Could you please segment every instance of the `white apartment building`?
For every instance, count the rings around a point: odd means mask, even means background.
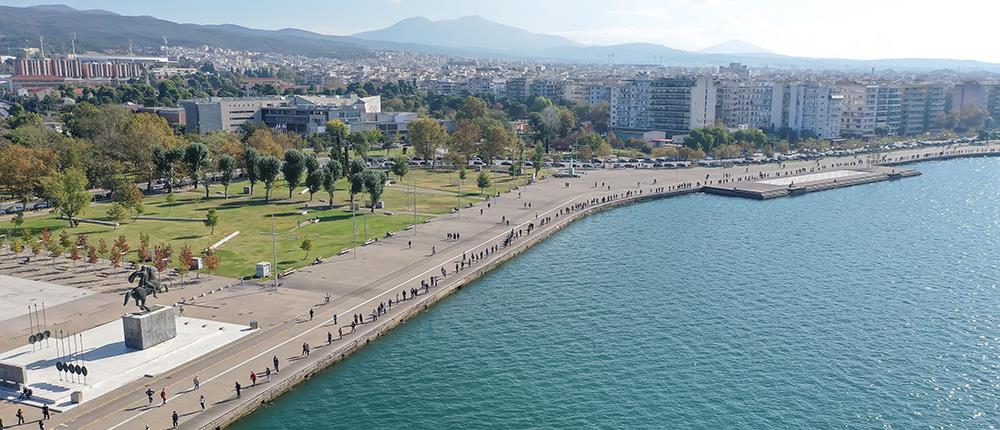
[[[656,130],[674,134],[684,134],[695,128],[705,127],[713,124],[716,116],[716,102],[717,92],[714,80],[708,76],[696,77],[689,76],[654,79],[644,76],[625,82],[611,91],[610,124],[613,129],[647,131]]]
[[[777,128],[786,127],[797,132],[809,131],[824,139],[840,138],[841,114],[841,106],[844,96],[840,94],[836,88],[830,85],[808,82],[779,85],[774,85],[772,112],[772,124]]]
[[[773,128],[771,121],[771,114],[773,101],[774,85],[764,82],[756,82],[748,80],[724,80],[717,83],[717,105],[716,110],[717,118],[730,128],[751,128],[766,129]]]

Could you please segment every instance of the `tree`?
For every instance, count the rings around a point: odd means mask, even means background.
[[[151,258],[149,247],[150,235],[146,233],[141,232],[139,238],[140,236],[140,241],[139,245],[137,249],[138,259],[140,263],[145,262],[150,260]]]
[[[306,176],[308,179],[308,176],[317,170],[319,170],[321,167],[318,160],[315,155],[310,155],[305,158],[305,164]]]
[[[486,170],[482,170],[477,178],[477,186],[480,190],[481,194],[483,194],[485,189],[492,186],[492,181]]]
[[[128,217],[128,213],[126,208],[120,203],[115,203],[110,206],[106,212],[107,218],[111,221],[119,224],[125,221]]]
[[[480,151],[482,155],[486,158],[487,164],[491,169],[494,161],[502,156],[510,149],[514,142],[514,137],[508,129],[499,124],[492,124],[487,126],[484,133],[485,139]]]
[[[371,213],[374,213],[376,205],[384,191],[384,187],[386,179],[386,174],[380,170],[374,170],[368,169],[363,173],[364,177],[364,187],[366,191],[371,199]]]
[[[220,262],[220,256],[214,255],[208,255],[203,258],[204,265],[210,274],[214,275],[219,266]]]
[[[195,190],[199,184],[199,178],[202,178],[205,188],[205,197],[209,198],[209,182],[204,171],[206,166],[209,162],[209,153],[208,149],[204,144],[195,142],[188,145],[185,150],[184,160],[187,164],[194,183]]]
[[[20,229],[24,222],[23,211],[20,211],[16,213],[16,214],[11,220],[15,227],[15,229]]]
[[[281,168],[281,163],[275,156],[266,156],[258,159],[257,169],[260,179],[265,184],[265,202],[268,202],[271,190]]]
[[[136,213],[136,217],[144,211],[143,199],[144,197],[140,189],[133,183],[125,181],[127,182],[118,186],[118,192],[116,192],[114,200],[130,213],[134,210]]]
[[[477,97],[473,96],[467,96],[463,101],[456,114],[456,120],[462,121],[463,120],[476,120],[485,116],[487,110],[487,106],[485,102]]]
[[[354,152],[356,156],[366,160],[371,146],[371,135],[366,132],[353,132],[348,135],[348,141],[350,145],[350,149]]]
[[[53,173],[56,162],[54,153],[49,150],[37,148],[30,148],[17,144],[4,145],[0,144],[0,186],[22,203],[24,210],[32,196],[42,189],[42,180]],[[0,137],[0,143],[4,139]]]
[[[74,263],[74,264],[82,258],[81,254],[80,253],[80,249],[76,247],[70,247],[70,253],[69,257]]]
[[[312,247],[312,240],[307,238],[302,241],[299,248],[306,252],[305,253],[305,257],[303,258],[308,258],[309,252],[311,251]]]
[[[247,148],[245,151],[243,156],[244,170],[251,185],[251,194],[256,183],[259,179],[258,168],[260,155],[254,148]]]
[[[177,270],[181,277],[182,284],[184,281],[185,277],[190,271],[193,264],[193,253],[189,245],[185,244],[182,247],[177,259]]]
[[[98,255],[104,258],[107,258],[108,256],[109,249],[108,248],[107,242],[102,238],[103,239],[99,239],[97,250]]]
[[[432,169],[435,167],[437,150],[442,147],[447,137],[447,133],[444,128],[438,121],[428,118],[420,118],[409,123],[409,138],[411,143],[418,156],[432,161]]]
[[[544,148],[541,146],[536,144],[532,157],[533,168],[536,176],[538,175],[543,167],[544,159]]]
[[[169,265],[172,254],[173,253],[172,246],[160,243],[162,244],[154,245],[154,259],[153,264],[158,273],[163,273]]]
[[[220,181],[224,188],[224,198],[228,199],[228,188],[231,184],[235,176],[236,161],[231,155],[222,155],[218,161],[218,169],[221,174],[221,181]]]
[[[158,178],[166,178],[166,183],[168,192],[173,192],[173,176],[176,163],[183,160],[185,155],[185,148],[169,148],[158,146],[153,149],[152,156],[155,173]]]
[[[301,183],[302,178],[302,174],[305,169],[305,156],[301,151],[295,150],[289,150],[285,153],[283,163],[281,169],[284,178],[289,188],[289,198],[291,199],[295,188]]]
[[[59,243],[62,247],[67,248],[69,248],[73,246],[73,242],[71,241],[68,233],[65,229],[60,232],[59,239]]]
[[[402,183],[402,181],[404,176],[408,173],[409,167],[406,158],[401,155],[397,155],[393,160],[393,165],[391,170],[393,174],[397,176]]]
[[[481,139],[481,128],[477,123],[470,121],[461,121],[451,136],[449,151],[449,158],[456,164],[468,164],[469,159],[475,154]]]
[[[335,159],[331,159],[326,165],[325,168],[326,172],[323,178],[323,189],[328,193],[329,199],[329,207],[332,208],[336,181],[342,178],[343,170],[340,162]]]
[[[83,209],[87,207],[92,199],[92,195],[87,190],[87,178],[81,169],[71,169],[43,179],[43,186],[47,197],[68,221],[71,227],[75,227],[76,223],[74,219]]]
[[[214,229],[219,223],[219,216],[215,208],[212,208],[207,211],[206,216],[204,223],[206,226],[211,228],[211,235],[214,235]]]
[[[332,147],[331,152],[331,158],[340,160],[342,164],[346,164],[349,158],[348,150],[348,146],[344,144],[350,131],[347,124],[340,120],[330,120],[325,125],[325,134]]]
[[[312,201],[314,194],[320,190],[323,186],[326,174],[327,174],[325,169],[318,169],[308,174],[306,180],[306,184],[309,194],[309,200]]]
[[[87,263],[93,265],[98,262],[97,248],[92,245],[87,248]]]

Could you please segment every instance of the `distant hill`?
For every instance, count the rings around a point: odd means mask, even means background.
[[[722,66],[734,61],[757,67],[867,70],[873,67],[905,71],[954,70],[1000,72],[1000,64],[948,59],[906,59],[860,60],[794,57],[775,54],[760,47],[737,41],[727,42],[700,52],[684,51],[657,44],[637,43],[608,46],[585,46],[561,37],[534,33],[474,16],[442,21],[414,18],[402,21],[385,29],[345,36],[326,35],[298,29],[260,30],[231,24],[215,25],[182,24],[146,16],[126,16],[103,10],[77,10],[62,4],[26,7],[0,6],[0,48],[38,47],[39,36],[44,36],[46,51],[68,53],[74,33],[78,52],[127,52],[131,43],[137,55],[159,55],[164,35],[171,46],[199,47],[205,45],[240,50],[350,59],[374,55],[379,51],[400,51],[474,58],[538,59],[579,63],[652,64],[672,66]]]
[[[775,54],[774,52],[762,47],[738,40],[731,40],[697,51],[705,54]]]
[[[489,50],[544,49],[559,47],[580,46],[580,44],[564,37],[529,32],[525,30],[495,22],[478,16],[466,16],[455,19],[433,21],[423,17],[416,17],[403,20],[389,27],[383,29],[358,33],[352,36],[361,39],[419,44],[458,48],[475,48]]]

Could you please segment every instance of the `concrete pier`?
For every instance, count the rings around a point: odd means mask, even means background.
[[[707,185],[702,188],[704,192],[717,195],[764,200],[799,195],[813,192],[910,177],[920,175],[918,171],[910,169],[877,166],[863,169],[848,169],[834,170],[816,173],[780,176],[773,178],[740,181],[715,185]]]

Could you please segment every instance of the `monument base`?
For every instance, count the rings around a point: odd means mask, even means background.
[[[155,305],[150,307],[152,311],[134,314],[127,314],[122,317],[125,343],[128,348],[141,350],[146,349],[176,337],[176,313],[174,307],[161,305]]]

